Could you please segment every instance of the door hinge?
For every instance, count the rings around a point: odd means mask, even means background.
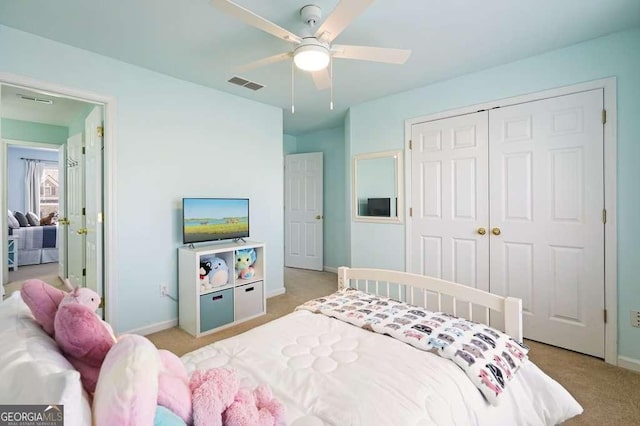
[[[98,126],[97,129],[97,136],[99,137],[103,137],[104,132],[104,128],[102,126]]]
[[[86,268],[83,268],[82,273],[83,276],[86,276]]]
[[[409,150],[412,150],[412,140],[409,140]]]
[[[602,214],[602,220],[603,224],[606,224],[607,220],[607,213],[606,209],[603,209]]]
[[[607,323],[607,311],[608,310],[604,309],[604,316],[603,314],[604,318],[604,323]]]
[[[603,109],[602,112],[602,124],[605,124],[607,120],[607,113],[605,109]]]
[[[85,154],[86,150],[86,149],[83,145],[82,150],[82,154]]]
[[[413,210],[412,207],[409,209],[409,216],[412,217]]]
[[[82,210],[82,215],[86,215],[86,208],[83,207]]]

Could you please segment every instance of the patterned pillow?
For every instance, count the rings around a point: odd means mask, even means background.
[[[26,217],[28,222],[30,226],[39,226],[39,219],[37,215],[35,213],[31,212],[27,212]]]
[[[22,212],[16,211],[15,213],[14,211],[14,216],[19,223],[20,227],[26,227],[30,226],[26,217]]]
[[[8,222],[8,227],[13,229],[20,228],[20,224],[13,214],[14,213],[9,210],[8,211],[8,218],[7,224]]]

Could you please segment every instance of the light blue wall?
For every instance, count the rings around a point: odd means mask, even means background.
[[[346,222],[345,190],[350,181],[345,177],[344,156],[344,128],[340,127],[311,133],[299,136],[295,140],[296,144],[294,153],[323,152],[323,169],[324,179],[323,186],[324,208],[324,265],[331,268],[347,265]]]
[[[58,152],[54,151],[21,147],[17,145],[9,145],[7,149],[7,208],[13,211],[20,211],[26,214],[25,207],[25,184],[26,162],[20,157],[58,162]]]
[[[612,76],[617,77],[618,155],[617,217],[618,221],[618,305],[619,355],[640,360],[640,329],[630,327],[629,311],[640,309],[640,290],[637,267],[640,250],[640,222],[637,218],[640,211],[640,193],[637,187],[640,180],[640,80],[640,28],[600,38],[559,50],[388,97],[353,107],[348,117],[349,125],[347,130],[350,156],[357,153],[404,148],[404,120],[433,113],[499,99]],[[405,245],[404,230],[402,226],[351,223],[350,229],[352,266],[373,265],[403,270]]]
[[[177,318],[177,303],[168,298],[159,296],[159,284],[167,283],[171,294],[177,295],[177,249],[181,244],[180,211],[182,197],[249,197],[251,201],[251,239],[265,241],[267,250],[266,293],[283,289],[283,136],[282,110],[140,68],[122,62],[6,27],[0,25],[0,71],[114,97],[116,102],[113,136],[115,157],[113,163],[114,215],[105,219],[113,225],[117,253],[112,260],[117,272],[111,279],[117,309],[112,325],[119,332],[168,322]],[[253,126],[246,126],[246,117],[251,117]]]
[[[66,142],[69,132],[67,127],[17,120],[2,118],[1,123],[2,139],[9,139],[33,142],[47,143],[60,145]]]
[[[85,129],[85,119],[93,109],[96,106],[93,104],[87,103],[84,107],[82,111],[71,121],[68,128],[68,132],[69,136],[72,136],[79,133],[84,133]]]
[[[284,134],[283,137],[283,154],[285,155],[293,153],[295,153],[297,148],[297,138],[294,136],[286,134]]]

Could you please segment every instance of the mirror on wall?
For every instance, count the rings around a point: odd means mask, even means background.
[[[353,156],[353,175],[352,179],[353,185],[353,204],[352,208],[354,220],[366,222],[397,223],[402,222],[403,210],[402,183],[403,171],[402,150],[360,154]]]

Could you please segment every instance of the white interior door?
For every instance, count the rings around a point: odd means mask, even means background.
[[[97,292],[102,298],[103,294],[102,277],[102,240],[103,236],[102,221],[102,158],[103,136],[103,114],[101,106],[95,106],[85,120],[85,226],[86,230],[85,239],[85,286]]]
[[[488,205],[487,139],[488,135],[487,111],[412,125],[411,176],[411,198],[412,214],[410,271],[456,282],[489,291],[489,268]]]
[[[59,184],[58,189],[58,219],[64,220],[66,217],[66,181],[65,176],[67,171],[66,158],[66,145],[62,145],[58,151],[58,163],[59,167],[58,180]],[[61,279],[67,278],[67,265],[66,261],[67,255],[67,229],[65,223],[59,224],[56,235],[57,239],[58,255],[58,274]]]
[[[323,153],[287,154],[285,162],[285,266],[323,271]]]
[[[501,230],[499,235],[491,235],[491,292],[518,297],[523,300],[525,337],[599,357],[604,357],[604,227],[602,216],[604,206],[603,189],[603,126],[601,120],[603,105],[603,90],[590,91],[491,110],[489,115],[490,157],[491,228]]]
[[[85,223],[83,211],[84,205],[84,165],[83,142],[83,135],[80,133],[70,137],[67,142],[67,215],[67,269],[68,277],[74,287],[77,286],[84,287],[85,249],[85,236],[84,231],[85,227]]]

